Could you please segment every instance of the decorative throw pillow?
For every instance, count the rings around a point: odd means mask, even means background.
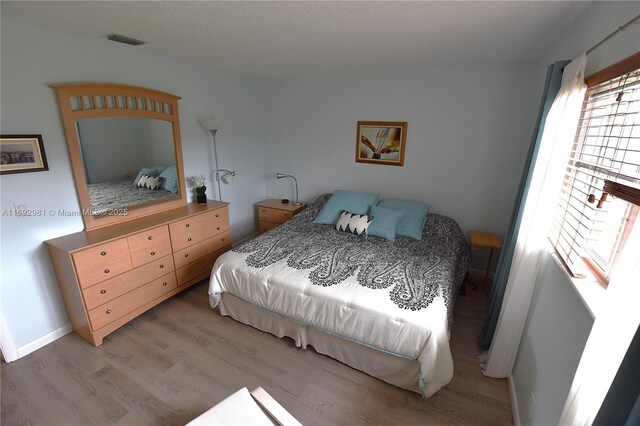
[[[323,207],[312,223],[321,224],[336,224],[342,210],[347,211],[357,214],[367,214],[371,205],[377,204],[379,198],[379,194],[360,192],[356,192],[340,190],[336,190]]]
[[[372,206],[370,214],[374,218],[367,232],[368,235],[381,237],[391,241],[395,240],[397,227],[406,212],[399,210],[391,209],[378,206]]]
[[[346,211],[342,211],[336,224],[336,229],[340,231],[353,233],[359,235],[365,234],[366,237],[367,231],[372,219],[368,215],[364,214],[357,214]]]
[[[161,189],[172,192],[172,193],[176,194],[179,192],[179,188],[178,184],[177,175],[176,165],[172,165],[166,168],[158,175],[164,179],[161,185]]]
[[[134,186],[138,186],[140,180],[143,175],[152,176],[159,176],[162,170],[159,169],[154,167],[149,168],[147,167],[142,167],[135,179],[134,180]]]
[[[153,190],[155,190],[159,189],[163,178],[146,175],[142,175],[139,181],[137,186],[141,188],[145,188]]]
[[[383,200],[378,203],[378,206],[390,209],[400,210],[404,212],[404,215],[401,219],[396,232],[398,235],[407,236],[417,240],[422,240],[423,230],[430,207],[428,204],[414,201],[396,200]]]

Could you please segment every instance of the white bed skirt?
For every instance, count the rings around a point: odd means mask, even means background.
[[[286,317],[266,310],[246,302],[228,293],[222,293],[219,308],[222,315],[229,316],[238,321],[281,338],[285,336],[292,338],[297,347],[306,348],[309,344],[319,353],[327,355],[352,367],[395,386],[420,393],[419,383],[420,375],[420,365],[417,360],[408,359],[377,350],[341,337],[336,336],[294,321]]]

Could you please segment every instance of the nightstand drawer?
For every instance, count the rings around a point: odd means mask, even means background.
[[[94,309],[89,311],[88,314],[91,324],[92,330],[97,330],[122,317],[166,293],[177,288],[176,281],[174,274],[167,274],[161,277],[117,298]]]
[[[214,237],[213,237],[174,253],[174,261],[176,269],[180,268],[218,250],[220,250],[226,247],[230,247],[230,232],[227,231]]]
[[[272,229],[275,228],[281,224],[271,222],[261,221],[259,223],[259,232],[262,233]]]
[[[259,220],[280,224],[285,222],[289,220],[293,216],[293,212],[263,207],[259,207]]]
[[[127,272],[98,284],[82,290],[83,297],[85,302],[86,308],[90,310],[126,293],[152,280],[174,271],[174,265],[172,257],[170,255]]]

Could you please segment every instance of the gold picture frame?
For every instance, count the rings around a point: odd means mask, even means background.
[[[407,122],[364,121],[358,121],[357,126],[356,153],[356,162],[399,166],[403,166],[404,162],[407,126]]]
[[[43,140],[41,135],[0,135],[0,174],[7,174],[44,171],[48,170],[48,165],[44,149]]]

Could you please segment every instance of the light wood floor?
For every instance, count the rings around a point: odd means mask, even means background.
[[[291,339],[279,339],[223,316],[208,307],[206,283],[202,283],[157,306],[106,338],[102,347],[95,348],[73,333],[11,364],[1,364],[1,424],[85,425],[130,424],[177,425],[186,423],[243,386],[251,389],[260,385],[305,425],[362,424],[513,424],[507,381],[482,377],[476,358],[480,352],[475,343],[481,324],[485,298],[484,291],[467,289],[467,297],[458,296],[451,339],[455,368],[454,378],[449,385],[427,400],[415,393],[396,388],[309,349],[296,349]]]

